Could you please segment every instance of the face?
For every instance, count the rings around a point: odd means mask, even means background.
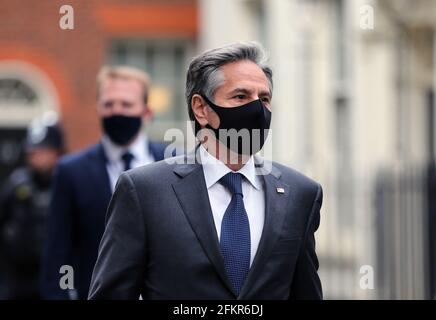
[[[50,173],[53,169],[57,162],[59,157],[59,153],[57,150],[50,148],[37,148],[27,153],[27,160],[28,164],[31,168],[37,172],[44,173]]]
[[[240,106],[255,100],[259,99],[263,102],[264,106],[271,110],[271,94],[268,79],[260,67],[253,62],[248,60],[244,60],[226,64],[220,68],[225,81],[216,89],[213,102],[218,106],[230,108]],[[202,97],[197,94],[193,96],[191,105],[197,120],[203,128],[207,123],[214,128],[219,128],[219,118],[215,112],[209,107]]]
[[[150,114],[143,100],[144,90],[143,86],[139,81],[132,79],[109,79],[101,84],[98,103],[98,108],[97,108],[99,116],[103,118],[115,115],[132,116],[141,116],[145,118],[148,118]]]

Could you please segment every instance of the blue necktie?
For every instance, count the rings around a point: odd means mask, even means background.
[[[228,189],[232,194],[232,199],[224,215],[221,226],[220,247],[224,262],[226,271],[236,293],[239,294],[248,273],[250,265],[250,230],[248,217],[243,203],[242,184],[242,176],[238,173],[229,173],[220,179],[220,183]]]
[[[131,169],[131,163],[134,157],[133,154],[128,151],[124,153],[121,158],[124,164],[124,171]]]

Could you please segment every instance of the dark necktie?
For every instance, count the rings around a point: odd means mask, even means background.
[[[121,158],[124,164],[124,171],[131,169],[131,161],[133,160],[134,156],[128,151],[121,156]]]
[[[250,265],[250,245],[251,247],[249,221],[243,202],[242,185],[242,176],[238,173],[229,173],[220,179],[220,183],[226,187],[232,194],[232,199],[224,215],[221,226],[220,247],[224,261],[226,272],[238,296],[248,273]]]

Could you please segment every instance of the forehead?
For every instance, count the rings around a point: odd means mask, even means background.
[[[123,95],[142,94],[144,88],[141,82],[137,80],[133,79],[125,78],[108,78],[101,83],[100,90],[101,95],[113,95],[111,94]]]
[[[240,87],[251,89],[263,90],[270,91],[269,82],[267,77],[261,68],[255,63],[249,60],[244,60],[233,62],[223,65],[220,69],[224,77],[223,85],[229,89]]]

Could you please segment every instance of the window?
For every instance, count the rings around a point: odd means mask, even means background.
[[[184,96],[186,70],[191,56],[192,46],[191,41],[181,39],[167,40],[148,39],[146,40],[117,40],[112,43],[109,54],[109,63],[114,64],[124,64],[136,67],[145,71],[150,75],[152,84],[150,92],[150,104],[155,116],[154,121],[147,126],[148,133],[155,139],[161,140],[166,129],[173,128],[179,128],[184,129],[186,126],[185,122],[188,118],[187,113],[187,108]]]
[[[37,100],[37,96],[34,90],[29,86],[25,83],[20,80],[12,78],[4,78],[0,80],[0,103],[3,105],[10,104],[27,106],[31,106]]]

